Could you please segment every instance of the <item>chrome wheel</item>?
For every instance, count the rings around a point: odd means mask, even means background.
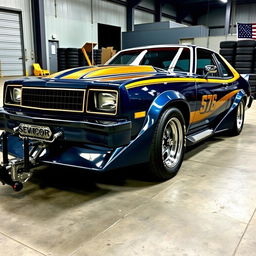
[[[185,121],[181,111],[175,107],[171,107],[163,112],[157,124],[151,146],[150,150],[149,171],[151,176],[159,180],[166,180],[172,178],[179,170],[183,160],[185,149],[185,134],[186,130]]]
[[[168,168],[172,168],[176,166],[179,162],[182,155],[183,146],[184,140],[184,136],[183,127],[179,119],[175,117],[172,117],[167,123],[165,126],[163,133],[162,140],[162,160],[164,165]]]
[[[238,106],[236,120],[237,125],[237,129],[240,130],[242,128],[244,119],[244,105],[242,101],[241,101]]]

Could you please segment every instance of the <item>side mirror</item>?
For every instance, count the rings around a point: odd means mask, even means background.
[[[217,66],[213,65],[206,65],[205,68],[205,79],[209,74],[213,74],[217,73],[218,69],[217,71]]]

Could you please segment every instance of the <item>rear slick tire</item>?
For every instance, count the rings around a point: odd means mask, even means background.
[[[236,136],[240,134],[243,128],[244,123],[245,111],[245,104],[244,100],[241,100],[238,105],[235,111],[234,119],[234,123],[232,129],[230,131],[231,136]]]
[[[167,180],[173,177],[178,171],[183,161],[185,149],[185,121],[183,116],[180,110],[175,107],[168,109],[161,115],[154,133],[153,140],[150,151],[150,155],[149,170],[152,178],[159,180]]]

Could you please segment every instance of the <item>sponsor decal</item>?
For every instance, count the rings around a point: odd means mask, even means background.
[[[49,127],[39,126],[32,125],[26,124],[22,124],[22,122],[19,126],[19,130],[18,130],[20,135],[22,136],[39,138],[46,139],[50,139],[52,135],[52,133]]]

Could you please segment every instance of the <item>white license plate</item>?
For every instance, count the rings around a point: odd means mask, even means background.
[[[19,127],[19,131],[18,129],[20,135],[26,137],[38,138],[45,139],[50,139],[52,135],[51,129],[49,127],[43,126],[39,126],[27,124],[20,123]]]

